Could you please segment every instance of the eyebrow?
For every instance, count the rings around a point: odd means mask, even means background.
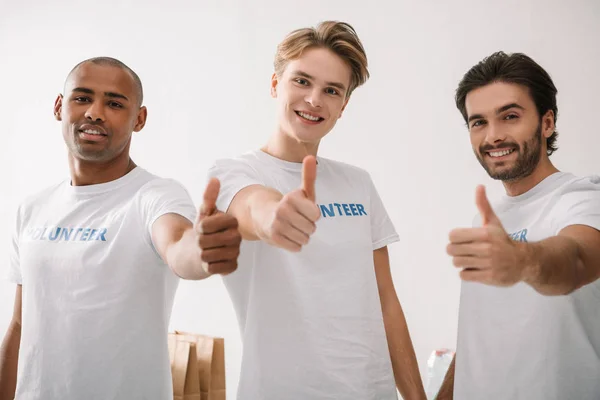
[[[521,110],[525,110],[523,109],[525,108],[517,103],[511,103],[501,107],[496,110],[496,115],[497,115],[508,110],[513,108],[517,108]],[[477,119],[482,119],[485,117],[481,114],[474,114],[467,119],[469,123]]]
[[[331,86],[339,89],[343,91],[347,90],[346,89],[345,85],[341,83],[335,82],[326,82],[326,86]],[[298,75],[304,77],[308,79],[315,79],[312,76],[302,71],[294,71],[293,73],[294,75]]]
[[[129,98],[122,94],[117,93],[113,92],[104,92],[104,96],[106,96],[112,98],[116,98],[123,99],[129,102]],[[72,90],[74,92],[80,92],[90,94],[94,94],[96,93],[92,90],[87,88],[81,87],[77,87]]]

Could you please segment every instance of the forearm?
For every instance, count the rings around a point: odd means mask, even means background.
[[[180,278],[191,280],[199,280],[204,279],[211,275],[203,269],[202,262],[201,251],[196,242],[197,237],[192,227],[184,231],[179,239],[168,248],[166,255],[166,261],[169,266]]]
[[[19,323],[11,322],[1,346],[0,351],[0,400],[13,400],[16,390],[18,358],[21,335],[21,327]]]
[[[283,197],[281,193],[273,189],[264,187],[258,187],[241,200],[245,203],[240,207],[235,207],[241,211],[233,213],[239,222],[239,228],[243,238],[247,240],[266,240],[269,236],[269,232],[265,232],[265,227],[269,225],[268,221],[273,218],[273,214],[276,207]]]
[[[545,295],[561,295],[568,294],[580,287],[592,281],[592,274],[586,268],[578,243],[573,239],[563,236],[555,236],[539,242],[525,243],[526,261],[527,269],[524,280],[538,292]]]
[[[396,385],[403,398],[408,400],[419,399],[426,399],[426,397],[419,371],[415,353],[403,312],[399,304],[395,306],[391,306],[389,310],[384,310],[384,322]]]
[[[435,400],[453,400],[454,384],[454,379],[455,363],[456,355],[455,355],[447,371],[443,382],[439,390]]]

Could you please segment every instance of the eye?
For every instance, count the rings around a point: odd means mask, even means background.
[[[504,117],[505,121],[506,120],[518,119],[519,117],[518,115],[514,114],[509,114]]]
[[[473,128],[481,126],[485,124],[485,120],[477,120],[472,123],[471,128]]]
[[[90,102],[92,100],[88,97],[84,96],[79,96],[74,98],[74,101],[80,103]]]
[[[110,103],[109,101],[109,106],[115,108],[123,108],[123,105],[117,102],[111,101]]]
[[[328,88],[324,91],[326,91],[326,93],[333,95],[337,95],[339,94],[337,90],[333,88]]]
[[[296,78],[295,81],[297,83],[304,86],[308,85],[308,81],[306,79],[300,78]]]

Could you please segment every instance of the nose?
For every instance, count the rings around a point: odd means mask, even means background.
[[[502,128],[496,124],[490,122],[486,130],[486,142],[490,143],[491,144],[496,144],[500,142],[503,142],[506,138],[506,134]]]
[[[86,111],[85,116],[88,120],[96,122],[104,122],[105,120],[104,109],[100,103],[96,102],[92,102]]]
[[[305,102],[316,108],[318,108],[322,107],[322,98],[323,94],[320,89],[316,88],[312,89],[309,93],[308,92],[305,98]]]

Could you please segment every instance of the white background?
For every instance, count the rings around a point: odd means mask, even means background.
[[[268,92],[275,47],[291,29],[312,25],[328,18],[352,23],[364,43],[370,63],[371,79],[355,92],[342,119],[322,144],[321,155],[358,165],[370,171],[402,240],[390,248],[394,281],[407,318],[424,381],[428,356],[435,348],[455,347],[460,281],[445,252],[448,231],[455,227],[469,225],[476,211],[473,200],[476,183],[487,183],[492,198],[503,189],[487,177],[472,154],[467,130],[453,102],[454,91],[462,75],[481,58],[497,50],[526,52],[548,70],[559,90],[559,150],[552,158],[559,169],[581,174],[598,173],[600,66],[600,0],[410,1],[305,0],[301,2],[267,0],[247,1],[171,1],[163,3],[145,1],[57,2],[0,0],[0,260],[6,265],[11,223],[17,205],[24,197],[68,176],[65,146],[51,108],[68,72],[78,61],[95,56],[110,56],[120,59],[136,71],[143,81],[149,114],[147,126],[134,136],[132,150],[134,161],[155,174],[179,179],[199,202],[205,181],[205,172],[214,159],[231,156],[263,145],[275,126],[275,105]],[[182,282],[178,291],[171,324],[172,328],[222,336],[226,338],[228,398],[233,398],[238,382],[241,346],[235,315],[219,277],[203,282]],[[12,311],[14,285],[1,282],[0,287],[0,336],[6,330]]]

